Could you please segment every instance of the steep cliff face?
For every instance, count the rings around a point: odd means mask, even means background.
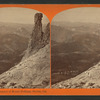
[[[45,29],[45,32],[42,31],[42,20],[43,14],[41,13],[36,13],[34,19],[34,24],[35,22],[34,27],[32,34],[31,34],[29,42],[28,47],[26,51],[25,56],[22,58],[25,59],[31,55],[35,53],[41,48],[42,48],[47,44],[49,43],[50,31],[50,24],[48,23]]]
[[[41,21],[43,16],[42,13],[37,13],[35,16],[34,20],[35,24],[34,27],[29,43],[28,47],[22,61],[17,65],[11,68],[11,69],[0,75],[0,88],[46,88],[48,87],[49,89],[50,79],[50,46],[49,42],[50,30],[49,23],[46,27],[45,32],[42,32],[42,23]]]

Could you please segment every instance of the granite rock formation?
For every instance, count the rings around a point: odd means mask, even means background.
[[[25,59],[31,55],[35,53],[41,48],[42,48],[46,45],[48,44],[50,39],[49,40],[50,36],[50,24],[48,23],[45,29],[45,32],[42,31],[42,20],[43,14],[41,13],[36,13],[34,19],[34,23],[35,23],[33,31],[30,37],[30,38],[27,50],[26,51],[25,55],[23,59]]]

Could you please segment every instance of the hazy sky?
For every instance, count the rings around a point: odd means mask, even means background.
[[[18,23],[33,24],[34,22],[34,14],[38,12],[39,11],[37,11],[33,9],[24,8],[14,7],[9,7],[5,8],[0,8],[0,22],[5,22]],[[43,23],[45,23],[45,24],[49,22],[48,18],[44,15],[43,16]]]
[[[87,22],[96,23],[100,23],[100,8],[92,7],[82,7],[80,8],[75,8],[63,11],[55,16],[53,19],[53,21],[59,21],[57,22],[62,21],[77,22]]]

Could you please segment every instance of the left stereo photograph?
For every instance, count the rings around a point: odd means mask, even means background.
[[[33,9],[22,8],[18,7],[7,7],[3,8],[0,8],[0,88],[50,88],[50,24],[48,18],[42,13]]]

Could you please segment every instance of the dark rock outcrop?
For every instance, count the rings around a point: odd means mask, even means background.
[[[49,43],[50,39],[50,23],[48,23],[45,29],[45,33],[43,35],[43,44],[45,45]]]
[[[48,23],[45,29],[45,32],[42,31],[42,20],[43,14],[41,13],[36,13],[34,19],[34,24],[35,22],[34,27],[32,34],[31,34],[29,42],[28,47],[25,53],[25,56],[22,58],[25,59],[31,55],[35,53],[41,48],[43,48],[47,43],[48,45],[50,38],[49,40],[50,36],[50,23]]]

